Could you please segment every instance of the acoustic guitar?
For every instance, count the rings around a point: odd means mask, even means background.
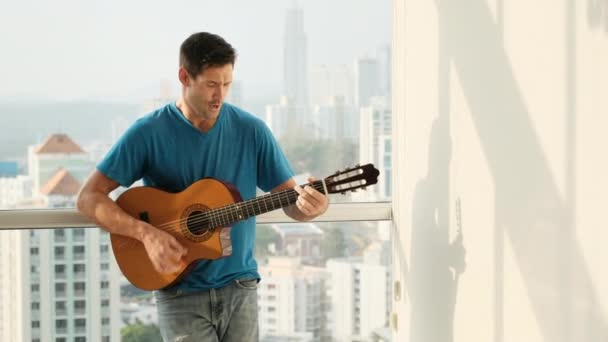
[[[183,257],[179,270],[173,273],[158,273],[149,258],[144,245],[139,241],[119,234],[111,234],[112,249],[121,271],[134,286],[144,290],[156,290],[171,286],[177,282],[193,268],[197,260],[206,259],[216,259],[231,255],[232,250],[230,236],[231,225],[242,220],[294,204],[298,196],[297,192],[291,189],[264,195],[244,202],[234,186],[213,178],[205,178],[194,183],[182,192],[170,193],[152,187],[142,186],[129,189],[119,196],[115,203],[132,217],[145,221],[175,237],[189,252]],[[371,164],[341,170],[324,179],[305,184],[324,194],[345,193],[376,184],[379,171]]]

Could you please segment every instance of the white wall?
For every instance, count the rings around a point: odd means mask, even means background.
[[[459,0],[406,0],[394,2],[393,42],[394,212],[394,278],[402,284],[401,298],[396,301],[396,341],[524,341],[529,342],[608,341],[608,220],[605,214],[608,210],[608,3],[604,0]],[[456,201],[461,199],[462,233],[458,241]]]

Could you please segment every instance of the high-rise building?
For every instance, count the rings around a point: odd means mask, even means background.
[[[360,109],[360,134],[359,139],[360,153],[359,158],[362,163],[370,162],[379,167],[380,173],[378,181],[378,186],[373,187],[373,193],[382,199],[386,199],[390,196],[391,178],[392,176],[390,158],[392,153],[391,148],[392,134],[391,136],[392,118],[391,109],[387,97],[381,96],[370,98],[370,104]]]
[[[380,199],[387,200],[392,197],[392,135],[383,134],[378,137],[378,150],[376,151],[378,158],[376,158],[378,161],[377,167],[382,173],[378,180],[377,191]]]
[[[304,108],[298,105],[289,98],[285,96],[282,96],[279,104],[269,105],[266,106],[265,120],[264,120],[273,133],[278,139],[282,139],[288,135],[292,136],[296,136],[299,134],[307,134],[307,137],[310,137],[309,131],[312,131],[312,120],[310,120],[306,126],[302,125],[297,121],[298,113],[304,113]]]
[[[117,341],[120,337],[120,314],[119,271],[110,252],[108,234],[98,229],[73,228],[69,229],[35,230],[12,230],[0,232],[0,265],[3,269],[0,284],[0,341]],[[39,207],[54,208],[73,207],[81,183],[80,179],[90,172],[85,162],[88,158],[85,152],[66,135],[53,135],[41,146],[30,148],[30,172],[39,183],[38,189]]]
[[[286,9],[284,41],[284,74],[283,95],[292,106],[293,112],[289,119],[293,122],[294,126],[302,129],[311,125],[311,117],[308,112],[310,102],[308,88],[307,39],[304,29],[304,20],[303,9],[296,7]]]
[[[308,94],[308,81],[307,38],[304,29],[304,18],[303,9],[296,7],[286,9],[284,44],[284,94],[293,100],[298,105],[308,106],[309,101]]]
[[[355,61],[355,75],[354,80],[355,87],[354,94],[356,107],[365,107],[370,105],[371,98],[375,96],[382,95],[380,92],[379,81],[379,72],[378,61],[373,58],[360,58]]]
[[[370,244],[363,257],[353,257],[328,260],[326,268],[329,274],[328,287],[328,296],[331,304],[328,327],[334,341],[372,341],[372,336],[376,330],[387,326],[390,309],[390,275],[388,267],[384,260],[389,252],[382,252],[383,248],[387,250],[388,242]]]
[[[260,273],[263,279],[258,290],[259,304],[259,314],[260,336],[262,340],[301,341],[322,341],[327,334],[325,317],[326,313],[325,280],[328,273],[322,268],[302,265],[298,257],[271,257],[266,265],[260,267]]]
[[[0,263],[3,268],[0,291],[2,313],[0,341],[114,341],[119,339],[120,317],[119,313],[120,297],[118,284],[119,280],[119,272],[109,251],[109,236],[98,229],[67,229],[19,231],[0,231]],[[76,196],[65,193],[74,185],[73,178],[66,174],[55,186],[47,189],[50,206],[69,205],[65,198]]]
[[[342,98],[345,106],[353,106],[353,78],[352,67],[345,65],[338,65],[334,66],[324,65],[317,65],[312,68],[310,75],[310,99],[313,106],[321,106],[330,105],[333,98]]]
[[[315,105],[313,111],[314,125],[316,129],[316,134],[320,139],[338,142],[347,142],[358,143],[359,133],[359,111],[352,106],[346,104],[343,96],[336,96],[329,98],[328,105]]]

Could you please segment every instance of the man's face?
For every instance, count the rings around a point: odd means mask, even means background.
[[[206,68],[203,72],[199,74],[194,78],[188,76],[188,80],[185,89],[185,100],[196,116],[203,119],[210,119],[217,118],[232,81],[233,66],[230,64],[226,65]]]

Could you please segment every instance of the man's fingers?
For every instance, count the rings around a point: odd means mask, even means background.
[[[315,189],[309,186],[305,186],[304,189],[307,200],[311,201],[315,201],[317,203],[321,204],[325,201],[326,196]]]
[[[169,242],[169,247],[175,251],[179,256],[178,259],[186,255],[187,254],[187,250],[178,240],[173,237],[172,236]]]
[[[180,260],[182,259],[177,255],[179,254],[173,254],[173,255],[159,262],[159,268],[160,268],[159,272],[164,273],[171,273],[175,272],[180,269],[181,264]]]
[[[326,206],[328,201],[326,196],[310,186],[306,186],[303,188],[299,186],[295,186],[294,189],[299,194],[298,198],[296,202],[297,207],[305,214],[309,215],[314,214],[321,209]],[[310,180],[315,178],[309,178]]]
[[[310,208],[308,206],[307,202],[301,197],[299,197],[296,202],[296,204],[299,210],[305,214],[310,214],[311,212]]]
[[[304,198],[308,201],[314,201],[315,199],[314,195],[312,194],[317,191],[315,190],[309,186],[305,186],[303,189],[301,186],[295,186],[294,189],[299,195],[299,198]]]
[[[310,207],[310,205],[308,201],[301,196],[300,196],[297,201],[300,205],[300,207],[307,209],[311,208]]]
[[[294,188],[294,189],[298,194],[302,195],[304,191],[301,186],[297,185]]]

